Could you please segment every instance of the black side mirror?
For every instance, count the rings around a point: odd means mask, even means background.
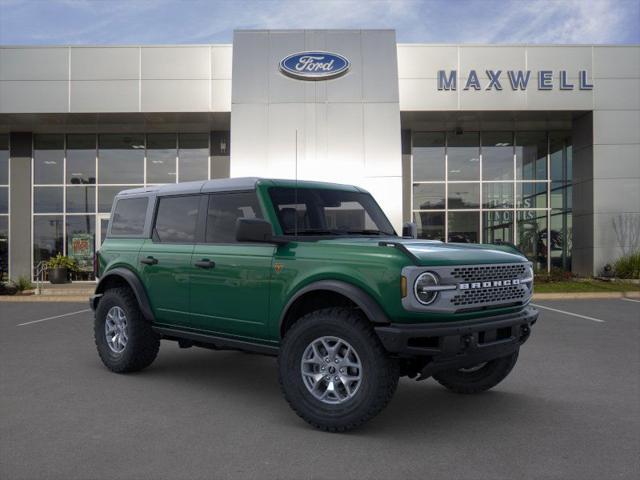
[[[236,239],[238,242],[261,243],[273,243],[277,244],[288,243],[281,238],[273,236],[273,231],[270,222],[262,219],[258,219],[238,218],[236,222]]]
[[[417,238],[417,228],[416,223],[412,222],[407,222],[403,224],[402,235],[404,237],[413,238]]]

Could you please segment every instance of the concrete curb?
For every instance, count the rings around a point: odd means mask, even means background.
[[[628,292],[570,292],[538,293],[534,293],[533,297],[533,301],[540,300],[556,300],[579,299],[608,299],[625,298],[640,299],[640,291],[630,291]]]

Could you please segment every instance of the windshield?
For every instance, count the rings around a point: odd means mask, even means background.
[[[271,187],[269,193],[284,235],[395,235],[393,227],[371,195],[367,193],[313,188],[305,188]]]

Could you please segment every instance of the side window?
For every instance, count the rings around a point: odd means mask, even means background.
[[[200,197],[199,195],[190,195],[188,196],[166,197],[159,199],[153,236],[154,241],[168,243],[195,243],[196,227]]]
[[[236,221],[239,218],[263,218],[255,192],[239,192],[237,193],[213,194],[209,196],[206,230],[206,243],[236,243],[235,235]]]
[[[122,198],[117,200],[116,207],[113,216],[110,234],[117,235],[139,235],[143,234],[148,203],[148,197],[139,197],[137,198]]]

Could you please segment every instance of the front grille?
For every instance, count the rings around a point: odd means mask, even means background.
[[[504,286],[487,288],[475,290],[466,290],[453,296],[450,301],[454,306],[475,306],[481,304],[491,304],[514,303],[524,300],[528,293],[528,288],[523,285],[514,285],[510,286]]]
[[[503,265],[497,264],[495,265],[483,265],[459,267],[453,268],[451,272],[451,277],[461,282],[479,282],[493,280],[508,280],[516,278],[522,278],[525,276],[526,268],[525,264],[505,264]]]

